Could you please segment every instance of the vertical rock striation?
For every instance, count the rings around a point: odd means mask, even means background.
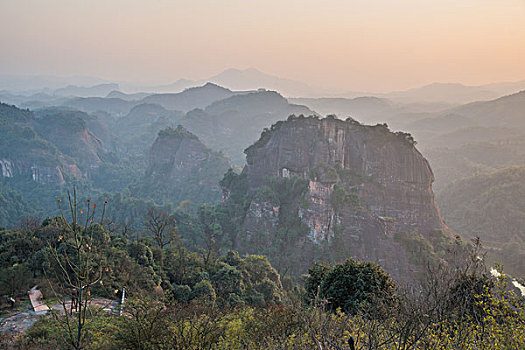
[[[265,184],[268,178],[286,178],[299,177],[308,181],[308,187],[303,199],[306,203],[298,204],[298,214],[310,231],[309,239],[317,243],[338,239],[342,255],[380,262],[391,274],[399,279],[405,279],[403,275],[415,269],[410,263],[406,250],[394,237],[396,233],[419,234],[430,240],[441,230],[445,230],[432,191],[433,174],[428,162],[415,147],[410,134],[389,132],[387,125],[364,126],[351,119],[344,121],[330,117],[320,120],[315,117],[291,117],[285,122],[279,122],[263,133],[257,142],[246,150],[247,162],[244,172],[251,191],[255,192]],[[263,213],[261,208],[269,207],[263,203],[257,203],[258,196],[254,196],[250,207],[258,210],[248,210],[245,221],[246,230],[250,235],[269,233],[268,222],[260,222],[278,215],[279,209],[270,205],[271,213]],[[279,221],[272,219],[270,224]],[[275,230],[279,224],[273,224]]]
[[[180,126],[176,129],[170,128],[160,131],[156,140],[150,150],[148,167],[145,176],[137,188],[138,194],[160,201],[165,201],[176,204],[186,200],[197,204],[209,202],[218,202],[221,198],[221,189],[219,181],[230,167],[230,163],[224,156],[209,149],[194,135]]]

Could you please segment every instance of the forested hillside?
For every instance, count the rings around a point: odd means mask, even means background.
[[[236,92],[209,84],[173,94],[85,97],[46,99],[35,112],[4,104],[0,104],[0,129],[6,137],[0,139],[0,227],[0,265],[0,291],[17,311],[11,313],[38,323],[16,341],[7,336],[6,344],[29,348],[124,348],[189,348],[267,348],[367,348],[456,347],[458,343],[487,346],[487,333],[498,333],[498,341],[511,347],[522,346],[522,299],[516,296],[525,271],[522,223],[524,167],[507,167],[524,162],[522,131],[474,117],[506,106],[505,101],[521,103],[516,97],[452,109],[427,105],[402,105],[381,98],[298,100],[323,109],[333,103],[334,109],[367,120],[384,120],[416,130],[419,140],[405,131],[392,131],[386,123],[366,125],[351,117],[342,120],[333,115],[322,119],[309,107],[293,104],[278,93],[264,90]],[[92,301],[69,313],[87,315],[85,326],[65,329],[69,315],[40,319],[27,311],[26,291],[35,285],[53,309],[70,308],[77,297]],[[120,318],[96,309],[103,302],[114,314],[124,287],[129,299]],[[489,271],[496,260],[514,277],[494,278]],[[439,193],[436,198],[444,221],[434,200],[433,183],[437,178]],[[25,323],[5,318],[5,328]],[[504,313],[506,322],[492,322]],[[71,264],[72,259],[81,259],[82,264]],[[433,111],[418,114],[427,107]]]
[[[509,167],[493,172],[480,174],[457,182],[444,189],[438,199],[441,204],[442,214],[448,225],[454,230],[470,237],[480,237],[491,249],[491,258],[502,263],[509,271],[520,277],[525,276],[525,167]]]

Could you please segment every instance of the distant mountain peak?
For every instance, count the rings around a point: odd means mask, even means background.
[[[206,88],[209,89],[213,88],[214,89],[218,89],[231,92],[231,90],[221,86],[212,82],[207,82],[207,83],[201,86],[190,88],[185,90],[196,89],[202,89]]]
[[[255,68],[252,67],[244,69],[230,68],[208,79],[209,81],[228,88],[230,89],[239,91],[256,90],[262,88],[270,90],[276,90],[286,96],[292,96],[311,95],[313,89],[305,83],[284,78],[274,75],[265,73]]]

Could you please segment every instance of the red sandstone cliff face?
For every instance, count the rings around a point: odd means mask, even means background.
[[[305,198],[308,203],[299,207],[298,212],[302,220],[310,229],[310,239],[317,243],[338,239],[339,248],[346,251],[348,256],[379,262],[395,277],[404,281],[404,276],[417,268],[410,264],[406,249],[393,237],[396,232],[414,234],[418,233],[429,239],[439,230],[445,229],[436,206],[432,189],[433,175],[428,162],[415,147],[409,134],[391,133],[385,125],[365,126],[351,120],[344,121],[333,118],[318,119],[311,118],[293,118],[273,126],[271,131],[264,132],[259,141],[245,151],[247,155],[247,164],[244,170],[250,187],[254,191],[265,183],[268,177],[282,178],[296,176],[309,180],[308,188]],[[249,234],[263,234],[276,225],[279,208],[254,200],[246,216],[245,225]]]

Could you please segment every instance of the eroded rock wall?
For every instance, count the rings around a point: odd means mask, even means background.
[[[175,204],[187,200],[193,203],[216,202],[220,201],[222,192],[219,181],[230,166],[228,160],[221,155],[207,148],[198,138],[181,127],[175,129],[169,128],[160,132],[156,140],[150,149],[149,162],[146,174],[138,190],[141,195],[169,201]]]
[[[8,159],[0,159],[0,170],[1,168],[0,176],[8,178],[16,178],[21,177],[32,180],[43,185],[64,185],[66,182],[60,166],[45,166],[22,161],[15,161]],[[73,170],[78,170],[75,165]]]
[[[308,180],[308,188],[304,198],[307,203],[298,206],[298,213],[301,219],[310,228],[310,239],[318,243],[341,238],[340,248],[346,250],[349,256],[379,262],[391,273],[399,279],[414,270],[404,248],[393,238],[396,232],[419,234],[429,238],[439,230],[446,230],[439,215],[432,190],[433,174],[427,161],[416,148],[410,135],[390,132],[386,125],[364,126],[352,120],[343,121],[335,118],[291,118],[287,121],[278,123],[261,135],[261,139],[246,150],[247,164],[244,171],[251,190],[256,192],[270,177],[285,178],[297,176]],[[277,229],[278,221],[275,217],[280,210],[263,203],[252,203],[250,207],[258,209],[248,211],[245,221],[246,230],[253,235],[262,228],[267,232],[271,230],[269,225]]]

